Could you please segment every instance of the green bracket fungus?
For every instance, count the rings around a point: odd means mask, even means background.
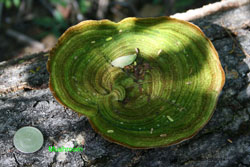
[[[225,81],[225,75],[220,63],[218,55],[212,43],[198,27],[188,22],[167,17],[160,17],[156,18],[127,18],[116,24],[108,20],[92,21],[84,21],[68,29],[60,38],[57,44],[50,52],[47,67],[50,74],[50,88],[53,95],[60,103],[77,112],[86,115],[93,128],[107,140],[131,148],[151,148],[172,145],[192,137],[209,121],[213,113],[220,93]]]

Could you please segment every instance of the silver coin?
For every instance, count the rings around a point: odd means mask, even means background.
[[[33,153],[37,151],[42,147],[44,139],[42,133],[36,128],[28,126],[21,128],[15,133],[13,141],[15,147],[20,151],[24,153]]]

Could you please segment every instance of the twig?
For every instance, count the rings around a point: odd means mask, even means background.
[[[187,12],[181,13],[177,13],[173,15],[169,16],[171,17],[188,21],[191,20],[193,20],[204,17],[211,14],[215,13],[219,11],[226,10],[233,8],[234,8],[245,5],[249,3],[250,3],[250,0],[223,0],[225,1],[217,2],[212,4],[206,5],[200,8],[192,10],[188,10]]]
[[[8,29],[6,32],[7,35],[14,38],[19,41],[23,42],[32,46],[40,50],[43,50],[45,48],[44,44],[40,43],[40,42],[33,39],[25,35],[11,29]]]

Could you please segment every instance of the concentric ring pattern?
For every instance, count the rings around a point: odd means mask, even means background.
[[[85,21],[68,29],[60,38],[56,46],[51,50],[47,66],[50,73],[50,87],[53,94],[59,102],[75,111],[87,116],[92,126],[97,132],[110,141],[132,148],[150,148],[171,145],[192,137],[206,124],[211,117],[217,102],[218,96],[225,82],[225,77],[215,48],[198,27],[188,22],[166,17],[156,18],[127,18],[116,24],[108,20],[94,21]],[[137,58],[133,64],[123,68],[113,67],[110,63],[118,57],[137,54]]]

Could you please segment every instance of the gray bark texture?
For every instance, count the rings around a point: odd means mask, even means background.
[[[143,150],[132,150],[105,140],[93,130],[85,116],[80,116],[71,110],[64,107],[58,103],[52,95],[48,87],[48,81],[49,75],[46,69],[47,57],[45,53],[40,53],[9,61],[0,63],[0,167],[7,167],[29,166],[34,167],[59,167],[63,166],[68,167],[78,167],[82,166],[91,167],[174,167],[182,166],[187,167],[229,167],[233,166],[242,167],[250,167],[250,58],[246,55],[250,55],[250,4],[233,9],[219,12],[212,15],[206,16],[197,20],[191,20],[194,24],[198,25],[211,40],[218,52],[221,62],[226,74],[226,82],[218,102],[215,113],[207,125],[194,137],[179,144],[163,148],[159,148]],[[34,126],[41,130],[44,136],[44,145],[39,151],[29,154],[25,154],[18,151],[13,144],[13,137],[16,131],[23,126]],[[83,152],[49,152],[48,146],[62,146],[74,147],[83,146]]]

